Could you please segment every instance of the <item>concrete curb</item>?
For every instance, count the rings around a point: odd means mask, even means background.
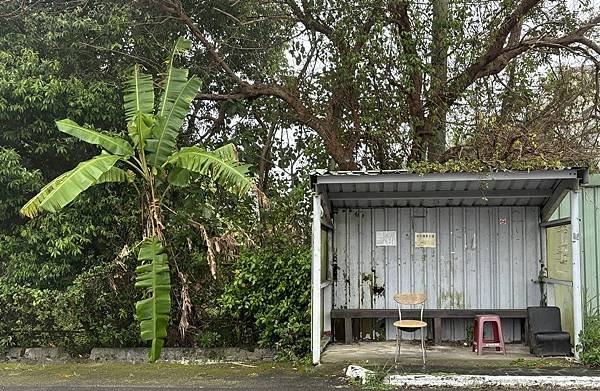
[[[212,348],[208,349],[196,348],[163,348],[159,362],[192,363],[227,362],[242,361],[272,361],[275,355],[275,351],[264,349],[256,349],[252,351],[239,348]],[[148,348],[132,348],[128,349],[108,348],[93,348],[89,356],[90,361],[99,362],[117,362],[140,363],[148,362]]]
[[[384,377],[382,383],[398,387],[413,388],[455,388],[459,389],[472,388],[538,388],[561,389],[597,389],[600,385],[600,376],[538,376],[512,375],[490,375],[426,374],[410,374],[406,375],[389,375]],[[357,365],[349,365],[345,371],[346,376],[365,385],[371,378],[375,378],[376,374],[372,371]]]
[[[560,388],[561,389],[597,389],[600,384],[600,377],[586,376],[499,376],[477,375],[393,375],[385,377],[383,384],[405,387],[436,387],[459,388],[473,388],[502,387],[511,388],[546,387],[554,389]]]
[[[249,350],[237,348],[163,348],[159,362],[186,363],[236,362],[251,361],[272,361],[276,355],[276,351],[268,349],[259,349]],[[58,348],[45,347],[41,348],[11,348],[0,355],[0,361],[13,361],[36,362],[63,362],[73,359],[68,353]],[[148,348],[93,348],[88,359],[81,357],[75,358],[79,361],[104,362],[148,363]]]

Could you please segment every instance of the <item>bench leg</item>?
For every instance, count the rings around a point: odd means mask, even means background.
[[[435,345],[441,345],[442,341],[442,319],[440,318],[434,318],[434,341]]]
[[[352,320],[349,316],[344,318],[345,338],[345,344],[351,344],[353,341],[352,324]]]

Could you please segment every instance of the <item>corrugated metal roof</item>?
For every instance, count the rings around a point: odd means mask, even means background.
[[[558,196],[557,192],[562,192],[566,189],[574,186],[587,176],[587,170],[575,169],[555,170],[465,173],[442,173],[416,174],[403,170],[371,171],[337,171],[317,170],[311,180],[321,193],[325,193],[333,208],[358,207],[429,207],[454,206],[543,206]]]

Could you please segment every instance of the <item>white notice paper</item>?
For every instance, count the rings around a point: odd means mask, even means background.
[[[376,246],[396,246],[396,231],[376,231]]]

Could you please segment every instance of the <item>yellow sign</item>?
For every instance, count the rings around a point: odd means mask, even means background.
[[[420,248],[435,248],[436,246],[436,233],[415,233],[415,247]]]

